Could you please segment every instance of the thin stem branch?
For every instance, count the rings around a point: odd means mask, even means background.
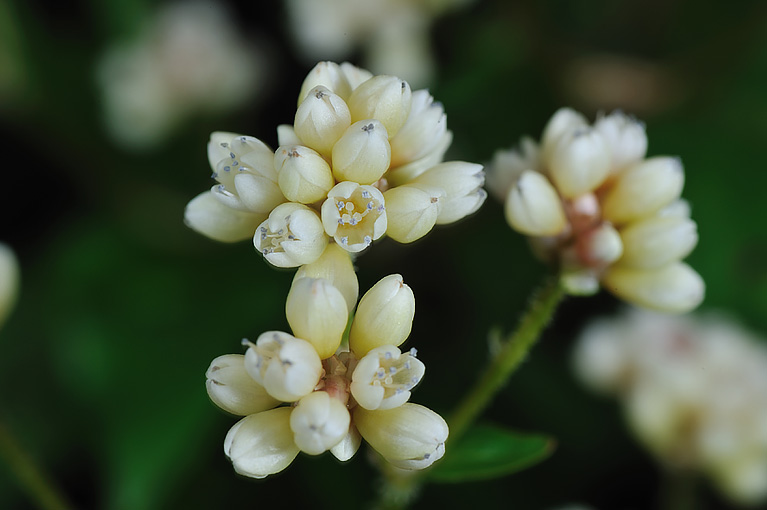
[[[450,428],[450,441],[455,444],[463,435],[500,389],[526,358],[530,350],[537,342],[565,294],[557,278],[549,278],[533,296],[528,309],[521,319],[519,326],[502,345],[498,353],[492,358],[488,367],[459,404],[448,421]]]
[[[0,422],[0,456],[10,468],[11,473],[15,474],[20,484],[26,491],[30,498],[36,502],[38,507],[44,510],[68,510],[72,508],[35,463],[31,457],[19,444],[2,422]]]

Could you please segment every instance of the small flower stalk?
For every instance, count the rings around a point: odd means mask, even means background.
[[[184,218],[188,226],[202,234],[221,242],[234,242],[250,238],[269,263],[278,267],[298,267],[316,261],[329,241],[335,243],[351,254],[361,252],[386,235],[401,243],[411,243],[426,235],[436,224],[450,224],[475,212],[486,199],[482,166],[460,161],[442,162],[452,139],[443,108],[426,90],[412,91],[408,83],[394,76],[376,75],[346,63],[321,62],[309,73],[302,86],[293,125],[278,127],[279,146],[275,151],[256,138],[233,133],[213,132],[207,149],[215,185],[188,203]]]
[[[497,197],[505,201],[505,217],[513,229],[528,236],[536,255],[558,266],[563,284],[571,294],[592,294],[602,286],[619,297],[634,304],[661,311],[680,313],[695,309],[703,300],[705,288],[702,278],[682,260],[693,250],[698,240],[696,223],[690,219],[689,205],[680,197],[685,178],[680,159],[669,157],[646,157],[647,141],[644,125],[620,112],[601,117],[591,126],[581,114],[565,107],[554,114],[544,131],[540,145],[528,138],[523,139],[517,150],[497,152],[487,184]]]
[[[227,433],[223,448],[239,474],[260,479],[285,469],[300,452],[315,456],[328,451],[341,461],[352,459],[364,438],[386,461],[402,469],[415,470],[427,467],[443,456],[448,433],[447,424],[437,413],[409,401],[413,389],[422,379],[425,369],[414,348],[403,352],[398,346],[405,341],[411,330],[415,306],[413,293],[399,275],[390,275],[378,282],[363,296],[351,325],[347,346],[342,339],[349,315],[348,298],[357,299],[357,281],[348,257],[340,246],[330,245],[317,261],[303,266],[295,276],[286,305],[286,313],[294,334],[275,331],[263,333],[255,343],[243,341],[247,353],[224,355],[215,359],[206,373],[208,394],[213,402],[228,413],[244,417]]]
[[[667,316],[639,310],[632,310],[619,317],[594,322],[585,329],[578,342],[574,358],[576,372],[585,384],[596,391],[616,397],[620,400],[633,433],[658,459],[672,469],[702,472],[712,479],[724,494],[739,504],[753,505],[767,501],[767,352],[762,341],[728,319],[715,316]]]

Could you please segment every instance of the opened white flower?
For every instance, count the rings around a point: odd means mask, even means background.
[[[238,473],[258,479],[280,471],[291,463],[300,450],[313,456],[329,451],[340,460],[347,461],[357,452],[363,438],[388,461],[401,469],[423,469],[442,457],[448,433],[447,425],[439,415],[422,406],[409,403],[411,392],[424,375],[425,366],[416,356],[415,348],[403,353],[397,346],[405,341],[411,329],[414,311],[413,293],[398,274],[383,279],[367,292],[360,302],[351,330],[348,350],[340,346],[348,315],[346,296],[357,293],[356,280],[347,252],[332,244],[319,260],[304,266],[296,275],[286,308],[293,332],[306,340],[281,332],[266,332],[254,343],[243,341],[248,348],[245,355],[225,355],[214,360],[206,375],[208,392],[213,402],[228,412],[245,417],[232,427],[225,440],[225,451]],[[346,291],[336,290],[333,281],[342,286]],[[329,273],[334,275],[330,280],[322,277]],[[354,276],[354,286],[348,282]]]
[[[705,288],[702,278],[681,260],[691,252],[698,240],[696,223],[690,219],[689,206],[680,197],[684,181],[683,170],[679,159],[668,157],[645,158],[647,140],[643,124],[619,112],[601,117],[591,126],[580,113],[565,108],[556,112],[544,130],[540,146],[528,138],[523,139],[519,150],[497,152],[488,182],[496,197],[504,197],[506,218],[513,229],[528,236],[536,254],[559,267],[562,283],[572,294],[592,294],[602,287],[631,303],[667,312],[685,312],[697,307],[703,299]]]
[[[578,375],[591,387],[618,397],[624,406],[630,426],[641,442],[665,463],[680,469],[694,469],[708,474],[724,493],[738,502],[752,504],[767,500],[767,350],[761,341],[732,322],[721,317],[663,316],[635,309],[621,317],[601,320],[589,326],[583,333],[576,349],[575,364]]]
[[[291,267],[312,263],[323,250],[315,222],[300,222],[312,232],[308,235],[288,237],[284,212],[271,216],[275,207],[291,210],[283,201],[302,205],[303,210],[313,210],[321,217],[325,235],[351,254],[363,251],[375,241],[387,235],[399,242],[408,243],[424,237],[436,224],[453,223],[475,212],[485,200],[484,174],[480,165],[463,162],[441,162],[452,139],[443,108],[426,90],[411,91],[407,82],[393,76],[377,76],[346,63],[320,62],[309,74],[302,85],[293,126],[278,126],[279,147],[275,152],[255,138],[229,133],[213,133],[209,147],[209,160],[218,184],[192,201],[186,209],[186,223],[203,234],[221,241],[235,241],[254,236],[254,244],[269,262],[280,267]]]

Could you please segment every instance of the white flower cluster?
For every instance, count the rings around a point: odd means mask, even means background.
[[[630,424],[639,439],[659,458],[677,468],[701,470],[709,475],[727,495],[740,502],[751,503],[767,500],[767,344],[728,320],[716,317],[664,316],[634,309],[621,318],[601,320],[589,326],[581,336],[575,354],[575,367],[582,380],[595,389],[618,396],[625,407]]]
[[[318,260],[301,268],[296,274],[286,304],[286,314],[293,334],[275,331],[263,333],[254,343],[246,342],[246,355],[231,354],[215,358],[207,372],[207,389],[211,399],[225,411],[244,417],[231,428],[224,441],[224,449],[238,473],[249,477],[262,478],[285,469],[301,451],[314,456],[329,450],[338,460],[347,461],[356,453],[363,438],[388,462],[402,469],[423,469],[442,457],[448,433],[447,424],[437,413],[409,401],[411,391],[424,375],[425,367],[416,357],[415,349],[404,352],[399,349],[410,333],[415,307],[414,295],[399,275],[390,275],[379,281],[360,300],[348,335],[348,348],[341,346],[349,315],[357,300],[358,284],[348,253],[331,243]]]
[[[234,25],[221,3],[196,0],[189,2],[167,4],[146,25],[135,40],[111,47],[105,52],[98,65],[98,79],[102,92],[107,126],[117,141],[130,148],[145,148],[156,144],[164,138],[186,118],[195,113],[215,113],[225,111],[243,103],[257,92],[259,68],[263,65],[261,55],[251,48],[237,35]]]
[[[15,304],[18,292],[19,282],[19,267],[18,262],[14,253],[7,245],[0,243],[0,328],[2,326],[13,308]]]
[[[375,71],[391,73],[407,78],[411,83],[427,84],[432,76],[434,65],[429,39],[429,31],[432,20],[442,13],[459,7],[471,0],[288,0],[287,5],[294,36],[302,53],[311,60],[319,58],[343,59],[349,57],[358,47],[362,47],[367,65]]]
[[[670,157],[646,158],[647,140],[644,125],[619,112],[599,117],[592,126],[578,112],[565,108],[556,112],[544,130],[540,144],[524,137],[518,150],[501,151],[496,154],[488,177],[488,186],[505,204],[506,218],[512,228],[530,237],[535,252],[541,257],[559,265],[563,284],[572,294],[589,294],[597,291],[601,282],[605,289],[630,302],[644,307],[671,312],[685,312],[697,307],[703,299],[705,287],[699,275],[681,260],[691,252],[698,240],[696,223],[690,219],[690,206],[680,197],[684,181],[684,172],[679,159]]]
[[[425,89],[412,92],[408,83],[392,76],[376,75],[346,63],[320,62],[309,74],[303,83],[293,126],[283,125],[278,128],[279,147],[274,151],[256,138],[229,133],[213,133],[207,150],[216,185],[189,202],[184,217],[190,228],[219,241],[232,242],[251,238],[269,263],[279,267],[295,267],[316,261],[331,238],[347,252],[358,253],[386,234],[397,242],[408,243],[425,236],[436,224],[452,223],[478,210],[486,197],[482,165],[463,162],[441,162],[452,138],[443,109]]]

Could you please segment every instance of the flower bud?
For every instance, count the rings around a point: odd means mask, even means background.
[[[629,373],[632,358],[631,353],[623,337],[617,335],[613,324],[604,320],[590,323],[581,335],[574,354],[574,366],[579,378],[591,388],[602,393],[613,393],[620,389],[623,380]]]
[[[594,130],[587,128],[580,128],[561,135],[551,154],[548,165],[551,179],[561,194],[568,198],[573,198],[596,189],[607,177],[610,167],[609,151],[605,142],[601,135]]]
[[[261,412],[276,407],[281,402],[268,394],[263,386],[256,382],[248,373],[245,368],[243,355],[231,354],[217,357],[212,362],[206,373],[206,388],[209,396],[214,403],[222,409],[232,414],[244,416]]]
[[[218,201],[209,190],[197,196],[187,204],[184,215],[185,224],[194,230],[212,239],[223,242],[234,242],[243,240],[252,236],[258,226],[264,220],[265,215],[230,208]]]
[[[546,159],[548,158],[555,147],[560,137],[567,133],[579,128],[588,127],[588,120],[581,114],[570,108],[560,108],[552,117],[547,124],[544,129],[541,140],[541,151]]]
[[[10,313],[15,303],[17,297],[19,284],[19,267],[17,259],[13,252],[7,245],[0,243],[0,328]]]
[[[348,62],[344,62],[340,65],[341,73],[346,79],[350,87],[350,90],[354,90],[362,84],[372,78],[373,74],[367,70],[353,65]],[[348,100],[349,95],[345,96],[339,93],[345,100]]]
[[[273,152],[267,145],[258,139],[250,136],[237,135],[225,141],[224,136],[234,135],[230,133],[214,132],[208,145],[208,158],[214,172],[213,177],[230,191],[234,191],[234,177],[243,172],[250,172],[276,182],[276,173],[272,165]]]
[[[603,278],[604,287],[629,302],[648,308],[673,313],[685,313],[695,308],[702,302],[705,291],[705,285],[702,279],[694,270],[684,263],[679,262],[655,269],[636,269],[619,266],[609,267]]]
[[[607,116],[600,117],[594,124],[594,129],[602,135],[607,144],[610,154],[610,167],[614,170],[641,161],[645,156],[648,143],[644,124],[632,117],[626,115],[619,111],[616,111]]]
[[[682,259],[688,255],[696,245],[698,240],[697,227],[695,222],[688,218],[680,217],[651,217],[644,220],[630,224],[620,232],[624,247],[624,254],[620,261],[621,266],[637,268],[657,268]]]
[[[333,93],[325,87],[317,86],[311,90],[306,98],[297,109],[294,122],[294,129],[297,136],[302,140],[303,144],[326,156],[330,156],[333,146],[351,124],[351,115],[348,107],[341,97]]]
[[[486,181],[487,189],[500,202],[504,202],[512,187],[517,181],[523,172],[527,170],[532,170],[539,167],[539,148],[535,141],[528,137],[523,137],[518,148],[496,151],[491,164],[487,169]]]
[[[422,158],[437,147],[445,134],[447,129],[446,115],[441,103],[435,103],[433,98],[426,89],[413,92],[410,114],[401,129],[390,139],[392,158],[391,166],[394,167]]]
[[[383,194],[387,205],[387,235],[396,241],[402,243],[410,243],[424,236],[434,227],[441,210],[441,201],[445,196],[444,190],[438,188],[420,187],[416,185],[403,185],[388,190]]]
[[[653,214],[679,198],[684,184],[684,175],[682,165],[678,159],[669,157],[653,157],[626,170],[619,175],[613,187],[607,191],[603,203],[603,213],[605,217],[615,224],[626,223]]]
[[[354,89],[348,101],[349,108],[351,112],[353,122],[369,119],[376,119],[382,123],[391,138],[395,136],[407,119],[410,113],[412,98],[411,90],[408,83],[394,76],[378,75],[369,79]]]
[[[406,184],[411,182],[420,175],[443,161],[445,153],[449,147],[452,141],[452,131],[447,131],[442,137],[438,144],[430,151],[422,157],[418,159],[396,167],[391,166],[386,176],[387,180],[392,187]]]
[[[260,335],[255,344],[250,344],[244,358],[245,368],[250,376],[257,382],[262,385],[271,396],[283,402],[290,402],[295,401],[312,392],[318,383],[322,373],[322,364],[317,352],[309,342],[283,332],[269,331]]]
[[[410,334],[415,311],[415,300],[411,288],[403,282],[402,276],[398,274],[393,274],[383,278],[367,291],[360,301],[350,330],[349,339],[350,348],[359,359],[373,349],[386,345],[400,346]]]
[[[516,230],[524,234],[534,236],[552,236],[562,233],[567,226],[567,221],[561,200],[556,191],[545,176],[529,169],[523,173],[510,192],[505,205],[505,215],[508,223]]]
[[[603,223],[577,238],[575,247],[581,261],[590,266],[602,266],[613,263],[620,258],[624,250],[620,234],[608,223]]]
[[[313,262],[319,258],[328,243],[321,220],[315,211],[301,204],[289,202],[276,207],[265,221],[258,228],[254,237],[254,245],[257,250],[262,253],[267,261],[277,267],[294,267]]]
[[[350,460],[355,455],[361,444],[361,436],[355,426],[351,425],[347,434],[343,437],[341,441],[331,448],[330,451],[337,459],[343,462]]]
[[[320,154],[307,147],[299,145],[281,146],[274,154],[274,165],[278,172],[279,188],[288,200],[305,204],[313,203],[325,198],[328,192],[335,184],[330,167]]]
[[[341,247],[352,253],[361,251],[369,246],[373,240],[378,240],[387,230],[387,217],[382,193],[375,187],[347,181],[338,184],[329,192],[327,200],[322,204],[321,211],[322,220],[326,233],[334,238]]]
[[[324,252],[315,262],[301,266],[295,274],[293,281],[306,277],[327,280],[340,291],[346,302],[348,310],[353,310],[357,302],[359,286],[350,253],[334,243],[329,243]]]
[[[277,127],[278,141],[278,146],[286,146],[301,145],[302,143],[300,139],[296,134],[293,126],[291,125],[284,124]]]
[[[268,214],[277,206],[285,201],[285,197],[282,192],[276,181],[255,173],[245,172],[241,172],[234,176],[234,187],[242,204],[249,210],[257,213]]]
[[[350,386],[350,391],[359,405],[368,410],[389,409],[402,405],[409,400],[412,388],[419,383],[425,372],[425,365],[415,358],[416,350],[412,348],[409,353],[402,354],[398,348],[392,345],[386,345],[371,350],[359,361],[352,375],[352,382]]]
[[[430,187],[444,189],[445,195],[436,224],[448,224],[459,220],[475,212],[484,202],[487,196],[486,192],[482,187],[484,183],[484,174],[482,165],[457,161],[452,161],[438,164],[416,177],[412,183]]]
[[[294,435],[294,441],[300,450],[311,455],[317,455],[328,450],[340,442],[348,434],[351,418],[350,413],[342,402],[329,396],[326,391],[316,391],[300,399],[290,416],[290,427]]]
[[[359,406],[354,410],[354,422],[364,439],[389,462],[398,468],[411,470],[426,468],[444,455],[445,445],[449,432],[447,424],[441,416],[425,407],[411,403],[406,403],[393,409],[369,411]]]
[[[361,184],[372,184],[379,180],[389,167],[391,152],[386,129],[379,121],[369,119],[356,122],[350,126],[332,148],[332,169],[334,177],[339,181],[351,181]]]
[[[306,340],[312,344],[321,359],[325,359],[333,355],[340,345],[348,321],[349,311],[344,298],[340,291],[326,279],[302,278],[294,281],[289,292],[286,303],[286,316],[293,332],[297,336]]]
[[[289,425],[292,408],[282,407],[248,416],[236,423],[230,430],[225,438],[224,447],[225,454],[232,461],[235,471],[242,475],[255,478],[262,478],[281,471],[287,467],[297,455],[299,451],[293,440],[293,435]]]
[[[341,66],[333,62],[325,61],[317,64],[307,75],[301,87],[298,99],[298,105],[300,106],[312,89],[318,86],[323,86],[344,99],[348,98],[351,93],[351,88],[347,79],[342,70]]]

